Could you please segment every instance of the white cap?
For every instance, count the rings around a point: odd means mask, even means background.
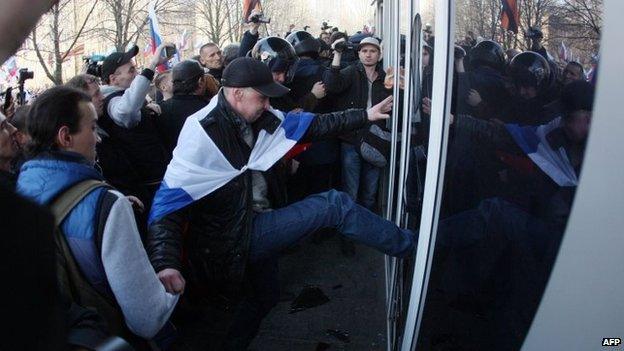
[[[372,37],[367,37],[363,39],[362,39],[359,44],[358,50],[362,48],[365,45],[372,45],[376,47],[381,51],[380,43],[379,42],[376,38]]]

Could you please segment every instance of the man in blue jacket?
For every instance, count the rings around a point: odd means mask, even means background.
[[[135,335],[145,339],[153,338],[168,319],[179,297],[166,292],[151,266],[141,242],[130,202],[127,198],[117,191],[101,186],[91,191],[72,209],[59,226],[66,240],[72,255],[88,284],[103,296],[115,302],[125,321],[125,327]],[[85,180],[103,180],[102,176],[94,167],[98,137],[96,131],[97,114],[89,96],[80,91],[66,87],[55,87],[45,92],[37,98],[31,108],[28,127],[33,142],[28,152],[34,157],[22,166],[17,186],[18,192],[42,205],[48,206],[66,191]],[[102,216],[102,204],[105,197],[113,199],[107,216]]]

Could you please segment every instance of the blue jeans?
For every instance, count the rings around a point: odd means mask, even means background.
[[[357,202],[368,209],[372,209],[375,205],[375,201],[381,169],[363,160],[361,156],[357,153],[355,146],[347,143],[342,143],[341,147],[342,169],[342,189],[348,194]]]
[[[262,320],[279,300],[279,288],[277,262],[280,252],[310,234],[322,228],[336,228],[340,234],[358,242],[377,249],[389,255],[403,257],[412,253],[417,240],[411,231],[398,228],[393,223],[382,218],[354,202],[346,193],[331,190],[326,192],[309,196],[303,200],[283,208],[268,212],[257,214],[253,222],[247,276],[254,294],[240,304],[227,337],[226,350],[244,350],[255,336]]]

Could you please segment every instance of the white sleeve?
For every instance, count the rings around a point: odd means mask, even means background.
[[[146,339],[152,338],[162,327],[169,318],[178,300],[179,295],[173,295],[166,292],[149,261],[139,235],[130,202],[122,195],[114,190],[114,192],[119,198],[113,205],[107,219],[104,229],[102,240],[102,261],[108,282],[123,313],[127,325],[132,332]]]
[[[138,74],[132,82],[129,88],[125,90],[123,95],[111,99],[108,104],[107,111],[112,120],[118,125],[125,128],[131,128],[137,125],[141,120],[141,112],[140,112],[150,87],[150,80],[141,74]]]

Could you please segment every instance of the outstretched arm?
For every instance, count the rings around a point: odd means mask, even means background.
[[[371,122],[387,119],[390,117],[388,113],[392,108],[392,96],[389,96],[381,102],[367,110],[359,109],[351,109],[344,111],[316,115],[306,133],[300,141],[305,142],[317,140],[336,136],[359,129],[366,127]]]

